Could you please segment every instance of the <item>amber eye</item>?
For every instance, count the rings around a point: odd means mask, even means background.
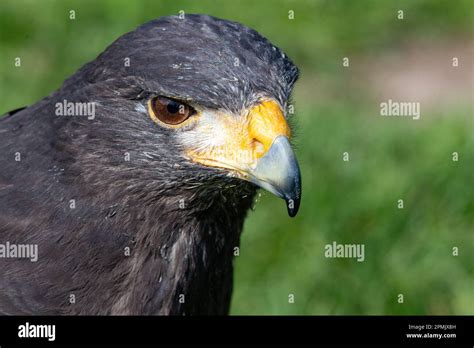
[[[149,103],[150,111],[150,115],[156,122],[158,118],[158,120],[164,123],[171,125],[177,125],[183,122],[195,113],[195,111],[192,107],[177,100],[160,96],[158,96],[151,99]]]

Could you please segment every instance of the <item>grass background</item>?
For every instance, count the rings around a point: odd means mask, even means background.
[[[187,13],[205,13],[241,22],[257,30],[283,49],[302,70],[294,95],[298,136],[295,142],[303,176],[303,199],[299,216],[290,220],[283,202],[263,191],[246,221],[240,255],[236,259],[235,288],[232,305],[232,314],[474,314],[473,145],[473,1],[374,1],[274,1],[116,1],[2,0],[0,6],[0,113],[35,102],[60,86],[63,80],[96,56],[117,37],[146,21],[183,10]],[[406,118],[384,118],[379,115],[379,104],[388,99],[403,101],[420,101],[422,118],[417,121]],[[357,262],[353,259],[329,259],[324,257],[324,245],[333,243],[365,243],[365,262]],[[22,57],[22,68],[14,67],[14,57]],[[350,57],[350,67],[342,67],[342,57]],[[459,57],[459,68],[452,67],[452,57]],[[397,199],[404,199],[404,209],[397,209]],[[459,152],[459,162],[452,161],[452,152]],[[75,10],[76,20],[69,20],[69,10]],[[343,152],[349,152],[350,161],[342,161]],[[404,294],[404,304],[397,303],[398,294]],[[459,247],[459,256],[452,256],[453,247]],[[404,20],[397,19],[398,10],[403,10]],[[288,301],[289,293],[294,295],[294,304]],[[294,11],[294,20],[288,18],[289,10]]]

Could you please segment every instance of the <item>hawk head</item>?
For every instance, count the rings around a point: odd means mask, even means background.
[[[291,131],[287,121],[288,101],[294,84],[298,77],[298,69],[283,52],[255,31],[240,24],[203,15],[187,15],[182,18],[176,16],[164,17],[147,23],[118,39],[93,61],[82,68],[64,83],[56,96],[60,99],[95,102],[96,116],[92,121],[78,118],[68,122],[93,127],[87,134],[87,142],[78,128],[68,128],[68,141],[80,141],[86,157],[93,151],[97,161],[108,162],[103,168],[104,175],[114,175],[119,167],[123,175],[128,175],[127,187],[147,177],[151,185],[158,185],[161,191],[198,189],[220,191],[224,195],[227,187],[237,187],[240,195],[251,194],[259,186],[284,199],[290,216],[296,216],[301,198],[301,181],[299,167],[290,144]],[[121,157],[124,151],[130,154],[130,165]]]

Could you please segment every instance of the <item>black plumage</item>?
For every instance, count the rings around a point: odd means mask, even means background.
[[[38,262],[15,258],[0,258],[0,314],[226,314],[229,309],[232,287],[232,267],[234,248],[238,247],[244,219],[251,205],[257,188],[253,183],[228,175],[228,171],[196,164],[183,155],[184,147],[177,139],[177,131],[154,124],[146,114],[146,102],[152,95],[166,95],[211,110],[224,110],[235,114],[252,105],[263,95],[276,100],[284,109],[298,74],[297,69],[283,53],[256,32],[239,24],[202,15],[186,15],[184,19],[173,16],[152,21],[119,38],[98,57],[65,81],[61,88],[34,105],[5,116],[0,121],[0,243],[38,244]],[[70,102],[95,102],[95,118],[57,116],[55,106],[66,100]]]

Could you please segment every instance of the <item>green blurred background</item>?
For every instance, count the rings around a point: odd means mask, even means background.
[[[231,313],[236,314],[474,314],[473,145],[473,1],[282,1],[71,1],[44,1],[2,0],[0,4],[0,113],[35,102],[59,87],[63,80],[96,56],[117,37],[146,21],[183,10],[187,13],[205,13],[240,22],[254,28],[284,50],[302,70],[294,94],[297,155],[302,169],[303,197],[300,213],[294,220],[287,216],[284,202],[263,191],[246,221],[240,254],[236,259],[235,287]],[[380,117],[380,103],[388,100],[421,102],[421,119]],[[324,258],[324,246],[334,241],[341,243],[361,243],[365,245],[365,260]],[[14,67],[14,57],[22,57],[22,67]],[[397,199],[404,199],[404,209],[397,209]],[[459,67],[452,67],[453,56],[459,59]],[[343,67],[342,58],[349,57],[349,67]],[[69,20],[69,10],[75,10],[75,20]],[[459,153],[459,161],[452,161],[453,152]],[[343,161],[343,152],[349,152],[349,161]],[[459,256],[453,256],[453,247],[459,247]],[[404,295],[404,303],[397,302],[399,293]],[[398,19],[398,10],[403,10],[403,19]],[[288,300],[294,294],[294,303]]]

